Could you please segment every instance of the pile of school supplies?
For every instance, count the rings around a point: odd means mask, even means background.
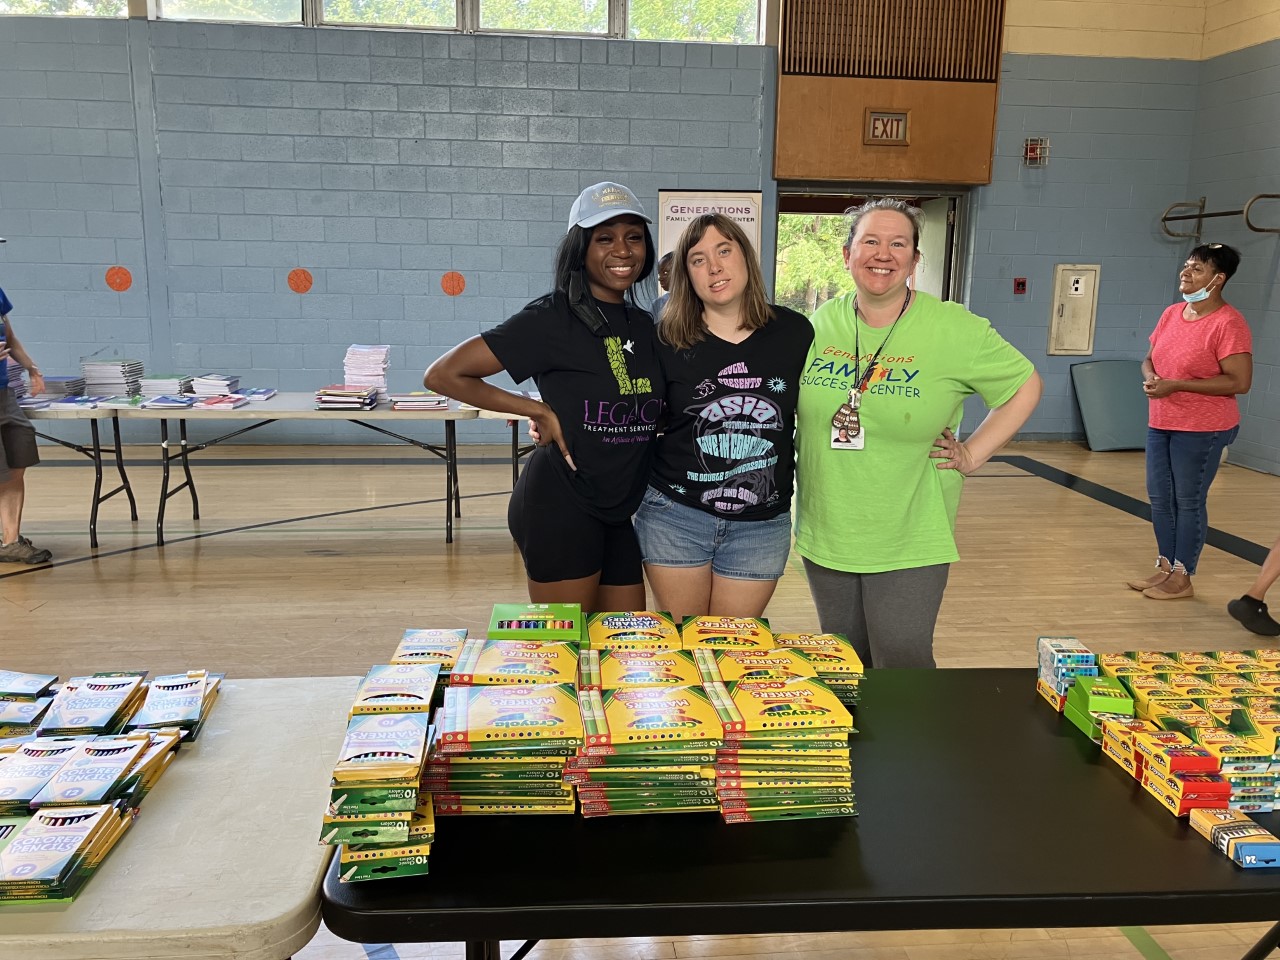
[[[376,407],[378,400],[377,388],[346,384],[337,384],[318,389],[315,394],[315,410],[370,410]]]
[[[133,812],[121,803],[41,809],[30,815],[0,818],[0,901],[64,901],[73,899],[133,822]]]
[[[192,378],[191,383],[193,392],[199,397],[209,397],[233,394],[237,392],[239,385],[239,377],[235,375],[221,374],[211,372]]]
[[[437,731],[423,785],[432,791],[437,815],[509,813],[574,813],[574,792],[565,775],[566,759],[582,744],[583,730],[576,689],[580,653],[576,642],[548,638],[547,632],[559,632],[554,625],[581,617],[580,610],[558,607],[534,610],[542,614],[543,633],[531,626],[534,614],[522,609],[522,640],[470,638],[464,643],[452,670],[442,709],[437,714]]]
[[[864,676],[863,663],[850,642],[842,635],[828,634],[780,633],[774,637],[776,647],[794,650],[802,654],[814,667],[817,678],[823,681],[844,705],[855,706],[860,698],[860,684]]]
[[[95,409],[101,401],[108,399],[107,395],[76,395],[63,397],[52,400],[50,406],[54,409],[63,409],[78,408]]]
[[[166,394],[173,395],[194,393],[193,377],[183,374],[153,374],[141,378],[140,387],[142,393],[151,396]]]
[[[468,634],[467,628],[407,628],[390,660],[390,664],[412,664],[433,663],[438,665],[440,683],[446,683],[456,663]],[[442,698],[443,690],[439,683],[436,687]]]
[[[214,697],[207,694],[180,717],[164,706],[167,695],[158,692],[154,701],[144,673],[104,673],[70,679],[57,687],[57,677],[0,670],[0,901],[72,900],[133,820],[133,813],[174,759],[179,745],[197,732]],[[202,691],[215,690],[219,676],[193,670],[182,677],[195,680]],[[150,717],[154,725],[140,726],[149,705],[157,708]]]
[[[1038,668],[1036,689],[1038,693],[1060,713],[1064,711],[1068,692],[1079,676],[1098,677],[1098,667],[1093,652],[1076,642],[1075,638],[1042,637],[1037,639]]]
[[[253,402],[260,402],[268,400],[276,396],[278,392],[275,388],[265,387],[260,387],[256,388],[241,388],[236,392]]]
[[[389,397],[392,409],[408,411],[413,410],[444,410],[448,408],[448,398],[442,395],[423,391],[415,391],[413,392],[391,393]]]
[[[102,408],[119,409],[137,409],[142,407],[146,398],[140,394],[119,394],[110,396],[100,401],[98,406]]]
[[[147,686],[145,699],[141,707],[126,724],[125,730],[176,728],[184,732],[184,742],[194,742],[199,736],[218,696],[224,675],[201,670],[155,677]]]
[[[712,649],[699,645],[693,652],[706,689],[722,718],[725,742],[716,752],[716,790],[724,820],[729,823],[853,816],[857,813],[852,787],[849,736],[853,731],[852,716],[830,688],[816,676],[816,669],[803,652],[785,647],[759,650]]]
[[[145,373],[142,361],[134,359],[102,360],[84,358],[81,362],[82,375],[85,382],[85,392],[89,394],[118,395],[136,395],[141,393],[141,379]]]
[[[427,873],[435,820],[430,796],[418,796],[430,734],[429,718],[440,669],[437,663],[374,666],[362,680],[351,708],[346,735],[333,773],[329,805],[323,819],[320,843],[341,844],[339,876],[345,882]]]
[[[234,409],[248,405],[250,401],[242,395],[233,393],[198,397],[194,405],[194,409],[203,410],[221,410]]]
[[[389,362],[390,345],[379,345],[352,344],[348,348],[344,357],[344,385],[375,388],[377,399],[385,401],[387,397],[386,374]]]

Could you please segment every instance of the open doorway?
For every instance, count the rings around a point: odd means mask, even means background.
[[[911,285],[944,300],[960,299],[963,287],[960,267],[960,242],[966,192],[921,191],[919,187],[894,190],[881,186],[873,190],[823,192],[780,189],[778,205],[777,256],[774,301],[808,315],[827,300],[852,290],[852,281],[842,262],[841,249],[848,233],[845,210],[878,196],[893,196],[918,206],[925,214],[920,238],[921,260]]]

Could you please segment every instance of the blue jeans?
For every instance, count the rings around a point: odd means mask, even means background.
[[[1206,504],[1208,491],[1218,469],[1223,450],[1235,440],[1239,430],[1238,425],[1228,430],[1202,432],[1165,430],[1149,427],[1146,448],[1146,479],[1154,530],[1160,555],[1175,564],[1180,563],[1189,575],[1194,574],[1207,534],[1208,526]]]

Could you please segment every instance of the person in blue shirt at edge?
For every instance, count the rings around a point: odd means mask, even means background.
[[[10,359],[29,373],[31,395],[45,393],[45,384],[40,371],[17,337],[9,315],[14,307],[0,288],[0,562],[35,564],[48,563],[53,556],[49,550],[38,548],[20,533],[25,493],[25,470],[39,462],[39,458],[34,429],[18,404],[14,391],[10,386],[9,364]]]
[[[430,366],[423,379],[427,388],[480,408],[529,417],[541,426],[539,447],[526,463],[510,499],[508,525],[525,563],[530,601],[580,603],[585,611],[646,609],[640,552],[631,519],[642,497],[651,468],[654,437],[664,410],[665,383],[657,355],[657,335],[651,316],[637,305],[635,287],[654,271],[655,249],[647,224],[651,222],[634,193],[623,185],[605,181],[584,189],[571,208],[567,232],[555,253],[554,289],[501,324],[453,348]],[[516,383],[533,378],[542,399],[519,396],[483,380],[505,370]]]

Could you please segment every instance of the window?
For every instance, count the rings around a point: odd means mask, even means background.
[[[628,37],[639,40],[668,40],[752,44],[759,43],[759,0],[633,0],[629,5]]]
[[[40,15],[63,16],[118,17],[122,18],[127,16],[127,0],[0,0],[0,15],[36,16]]]
[[[457,24],[457,5],[455,0],[322,0],[322,17],[324,22],[334,24],[352,24],[446,28],[453,29]]]
[[[158,19],[183,20],[205,20],[274,23],[300,23],[302,19],[301,3],[297,0],[156,0],[157,14]]]
[[[478,0],[480,29],[510,32],[543,32],[552,31],[569,33],[607,35],[609,28],[609,0]]]

